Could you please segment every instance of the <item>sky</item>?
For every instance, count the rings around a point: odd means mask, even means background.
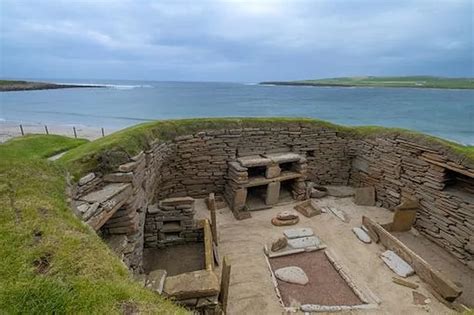
[[[208,0],[193,1],[127,0],[0,0],[0,56],[1,62],[0,77],[7,78],[131,79],[140,80],[257,82],[267,80],[289,80],[347,76],[380,75],[429,75],[474,77],[473,0],[287,0],[256,0],[252,1]]]

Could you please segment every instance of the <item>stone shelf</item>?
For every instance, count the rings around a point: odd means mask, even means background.
[[[280,176],[272,178],[267,178],[264,176],[258,176],[250,178],[247,183],[243,184],[243,187],[252,187],[264,185],[274,182],[279,182],[294,179],[299,178],[303,176],[301,173],[288,171],[283,171],[280,175]]]

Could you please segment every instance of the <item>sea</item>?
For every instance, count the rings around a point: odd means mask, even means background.
[[[204,82],[121,81],[113,80],[57,80],[45,79],[40,81],[59,83],[92,84],[104,84],[107,88],[77,88],[48,90],[4,92],[0,93],[0,122],[8,122],[91,126],[117,129],[152,120],[197,117],[247,117],[251,116],[268,117],[311,117],[339,124],[352,126],[373,125],[411,129],[463,144],[474,145],[474,90],[397,88],[374,88],[358,87],[350,88],[328,87],[275,86],[250,83]]]

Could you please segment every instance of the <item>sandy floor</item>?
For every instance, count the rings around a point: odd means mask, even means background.
[[[349,223],[344,223],[331,213],[327,213],[311,218],[300,217],[300,222],[292,227],[310,227],[324,242],[340,264],[344,265],[348,270],[357,287],[363,290],[370,290],[382,301],[377,310],[352,311],[353,314],[424,314],[428,312],[434,314],[449,314],[454,313],[431,295],[426,286],[416,275],[408,279],[420,285],[417,291],[432,300],[427,306],[413,305],[412,289],[394,284],[391,278],[396,275],[387,267],[379,257],[384,249],[380,244],[365,244],[359,241],[350,229],[360,225],[362,214],[381,222],[391,221],[391,211],[375,207],[363,207],[354,205],[351,198],[338,198],[328,197],[317,201],[322,205],[328,205],[344,210],[351,219]],[[230,210],[226,208],[217,212],[220,257],[227,255],[232,265],[230,292],[228,310],[230,314],[281,314],[283,310],[277,299],[263,252],[264,243],[281,236],[285,227],[274,227],[269,221],[280,211],[292,209],[294,204],[287,204],[266,210],[252,212],[252,218],[240,221],[235,220]],[[199,199],[197,203],[198,217],[208,216],[208,212],[203,201]],[[453,268],[452,272],[457,273],[453,280],[463,276],[464,269],[458,270]],[[431,241],[427,246],[437,248]]]
[[[21,131],[19,125],[20,124],[8,122],[0,122],[0,143],[4,142],[11,138],[21,136]],[[88,127],[79,125],[75,125],[76,129],[77,137],[92,140],[102,137],[101,128],[99,127]],[[47,125],[49,134],[54,134],[67,136],[74,137],[73,126],[71,125]],[[36,124],[22,124],[23,128],[25,134],[44,134],[46,133],[44,125]],[[118,130],[116,129],[104,129],[104,134],[106,135]]]

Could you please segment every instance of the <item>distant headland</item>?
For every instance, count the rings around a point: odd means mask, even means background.
[[[416,88],[428,88],[451,89],[474,89],[474,78],[454,78],[427,76],[411,76],[389,77],[363,76],[365,77],[346,77],[308,80],[286,81],[270,81],[260,82],[261,85],[277,85],[300,86],[345,87],[393,87]]]
[[[38,90],[53,89],[76,88],[103,88],[106,86],[98,85],[76,84],[60,84],[44,82],[21,81],[15,80],[0,80],[0,92],[13,91],[19,91]]]

